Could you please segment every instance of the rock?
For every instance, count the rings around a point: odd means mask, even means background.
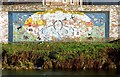
[[[43,68],[41,67],[36,68],[39,69],[39,70]]]
[[[86,68],[87,67],[83,67],[84,71]]]
[[[41,67],[34,67],[34,69],[41,70],[43,68]]]

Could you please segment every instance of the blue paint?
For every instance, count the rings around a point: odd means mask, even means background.
[[[19,23],[19,26],[24,26],[24,21],[25,23],[26,19],[30,17],[33,13],[30,12],[26,14],[27,13],[21,13],[23,12],[17,13],[18,12],[14,12],[12,13],[14,17],[13,18],[13,23]]]
[[[94,22],[94,26],[104,26],[105,22],[106,14],[104,13],[84,13],[89,17],[90,17],[93,22]]]
[[[8,42],[13,42],[13,26],[12,22],[13,24],[13,19],[12,12],[9,12],[8,15],[8,25],[9,23],[8,32]]]
[[[106,14],[106,18],[104,19],[106,19],[105,24],[106,24],[105,29],[105,34],[106,42],[110,41],[109,40],[108,38],[109,36],[109,14],[110,13]]]

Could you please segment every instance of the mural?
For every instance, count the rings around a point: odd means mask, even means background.
[[[104,38],[105,36],[105,24],[106,14],[104,13],[94,13],[90,12],[86,13],[84,12],[80,12],[64,11],[63,9],[57,8],[58,9],[53,9],[49,11],[43,12],[12,12],[12,22],[11,20],[13,27],[13,40],[14,42],[19,41],[65,41],[76,40],[80,41],[85,40],[94,40],[96,38]]]

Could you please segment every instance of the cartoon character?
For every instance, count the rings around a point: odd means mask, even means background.
[[[78,38],[82,36],[92,29],[92,28],[94,25],[94,24],[88,16],[83,13],[81,14],[77,13],[73,14],[75,13],[64,13],[64,12],[59,10],[59,11],[45,13],[39,12],[35,13],[28,18],[25,22],[24,25],[26,26],[24,26],[28,33],[29,33],[36,36],[37,37],[36,39],[40,41],[42,40],[43,41],[60,41],[64,39],[74,37],[72,38],[76,37]]]

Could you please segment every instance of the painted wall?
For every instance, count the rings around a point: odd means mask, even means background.
[[[8,33],[10,33],[12,29],[13,28],[13,41],[27,41],[28,40],[31,41],[37,41],[41,40],[41,41],[65,41],[67,39],[68,41],[75,40],[75,41],[88,41],[89,40],[89,36],[91,40],[91,37],[92,37],[92,41],[98,40],[100,38],[101,40],[104,40],[105,38],[106,37],[109,36],[109,38],[110,40],[114,40],[119,38],[118,35],[119,34],[118,31],[119,23],[118,22],[119,21],[118,15],[119,16],[119,6],[118,5],[86,5],[81,8],[81,7],[78,6],[59,6],[59,8],[62,8],[60,10],[54,10],[54,8],[58,8],[58,6],[42,6],[38,4],[32,4],[23,5],[3,5],[0,14],[2,21],[0,21],[0,28],[2,32],[1,31],[0,38],[1,38],[1,42],[7,42],[8,41],[8,37],[11,36],[10,34],[8,35]],[[109,23],[106,23],[107,22],[107,19],[108,13],[105,13],[105,11],[108,11],[109,12]],[[106,28],[106,25],[110,26],[108,27],[109,28],[109,32],[107,33],[105,29]],[[73,11],[74,13],[71,12],[68,12],[68,14],[65,12],[69,10]],[[49,14],[50,11],[54,10],[55,11]],[[10,30],[8,31],[8,24],[10,28],[9,28]],[[80,21],[75,21],[76,19]],[[29,11],[29,12],[25,12],[25,11]],[[8,15],[9,15],[9,19],[8,19]],[[11,37],[9,40],[12,39]],[[19,11],[22,11],[22,12],[19,12]],[[49,11],[49,12],[46,12],[46,11]],[[89,12],[86,12],[86,11],[89,11]],[[61,15],[61,14],[64,14],[64,15]],[[12,21],[9,21],[9,20],[12,20]],[[9,10],[10,12],[8,12]],[[43,11],[42,13],[41,11]],[[81,13],[80,11],[82,11]],[[48,16],[47,18],[46,16]],[[59,16],[58,18],[57,16]],[[52,19],[50,17],[52,17]],[[73,22],[72,24],[71,22]],[[78,24],[77,26],[76,24]],[[13,24],[13,27],[12,27]],[[59,28],[58,25],[59,25]],[[31,20],[32,19],[32,21]]]
[[[60,8],[56,8],[46,12],[11,12],[9,13],[9,17],[10,23],[8,24],[12,23],[11,28],[13,28],[13,37],[11,33],[10,35],[14,38],[10,38],[13,39],[13,42],[22,41],[68,41],[75,40],[75,39],[79,41],[86,40],[92,40],[105,38],[105,27],[108,27],[108,24],[106,23],[108,19],[108,17],[107,19],[109,12],[108,14],[100,12],[99,13],[91,12],[86,12],[88,13],[82,12],[78,12],[64,11],[64,10]]]

